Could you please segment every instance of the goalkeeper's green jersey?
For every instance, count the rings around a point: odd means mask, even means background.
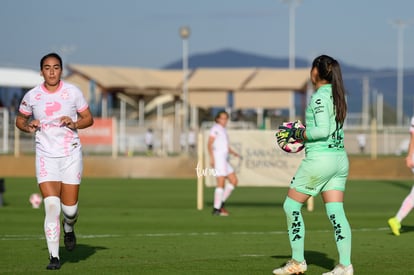
[[[306,133],[307,139],[305,143],[306,154],[313,152],[324,153],[333,152],[345,152],[344,145],[344,133],[342,125],[337,125],[335,118],[335,114],[332,93],[332,84],[327,84],[322,86],[312,95],[309,103],[306,109],[305,117],[306,123]]]

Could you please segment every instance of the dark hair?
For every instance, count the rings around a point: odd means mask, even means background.
[[[220,117],[223,113],[224,114],[228,117],[229,117],[229,115],[226,111],[222,110],[223,111],[219,111],[216,115],[215,118],[215,122],[217,122],[217,121]]]
[[[63,64],[62,59],[57,53],[50,53],[46,55],[41,58],[40,63],[40,69],[42,70],[43,65],[46,59],[50,57],[52,57],[58,59],[59,62],[62,69]]]
[[[336,60],[329,56],[325,55],[322,55],[316,58],[315,58],[312,64],[312,69],[316,67],[318,71],[319,77],[320,79],[325,80],[332,85],[332,92],[334,108],[335,114],[336,114],[335,119],[338,124],[342,126],[345,120],[347,111],[347,104],[345,96],[345,89],[342,77],[341,69],[339,64]]]

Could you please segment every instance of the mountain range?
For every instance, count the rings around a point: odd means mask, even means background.
[[[397,69],[387,68],[375,70],[351,65],[344,60],[338,59],[341,65],[344,81],[348,96],[348,107],[350,113],[362,113],[362,102],[363,80],[364,78],[368,79],[370,112],[376,105],[376,94],[382,94],[384,105],[384,124],[395,124],[396,110]],[[195,69],[201,67],[208,68],[262,67],[275,68],[288,68],[289,62],[289,58],[282,58],[272,57],[239,51],[231,49],[224,49],[208,53],[192,54],[188,56],[188,65],[190,69]],[[414,113],[414,69],[404,69],[403,80],[403,108],[404,120],[407,121]],[[310,66],[310,60],[298,57],[295,60],[295,67],[300,68],[306,68]],[[178,69],[182,68],[182,60],[180,59],[164,66],[163,69]]]

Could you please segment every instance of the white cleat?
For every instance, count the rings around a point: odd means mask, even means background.
[[[273,274],[278,275],[283,275],[298,274],[302,274],[307,270],[307,266],[306,261],[300,262],[298,262],[292,259],[287,262],[285,266],[273,270]]]
[[[353,275],[354,273],[354,272],[352,264],[351,264],[347,266],[346,267],[340,264],[338,264],[333,270],[322,274],[323,275]]]

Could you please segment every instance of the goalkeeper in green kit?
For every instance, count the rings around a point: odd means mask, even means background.
[[[305,156],[291,182],[283,207],[286,214],[289,239],[292,251],[292,258],[283,266],[274,270],[273,274],[280,275],[297,274],[304,273],[307,269],[304,252],[305,224],[300,210],[310,196],[321,194],[326,210],[327,215],[334,229],[334,235],[339,255],[339,264],[323,275],[353,275],[353,268],[351,261],[351,229],[344,211],[343,203],[345,187],[349,169],[349,164],[347,154],[344,148],[344,136],[343,125],[346,117],[347,107],[345,96],[345,90],[339,63],[331,57],[326,55],[322,55],[313,60],[310,76],[315,92],[312,96],[306,109],[305,119],[306,128],[297,127],[299,122],[294,123],[292,128],[288,128],[281,125],[276,135],[279,144],[297,140],[303,141],[305,145]]]

